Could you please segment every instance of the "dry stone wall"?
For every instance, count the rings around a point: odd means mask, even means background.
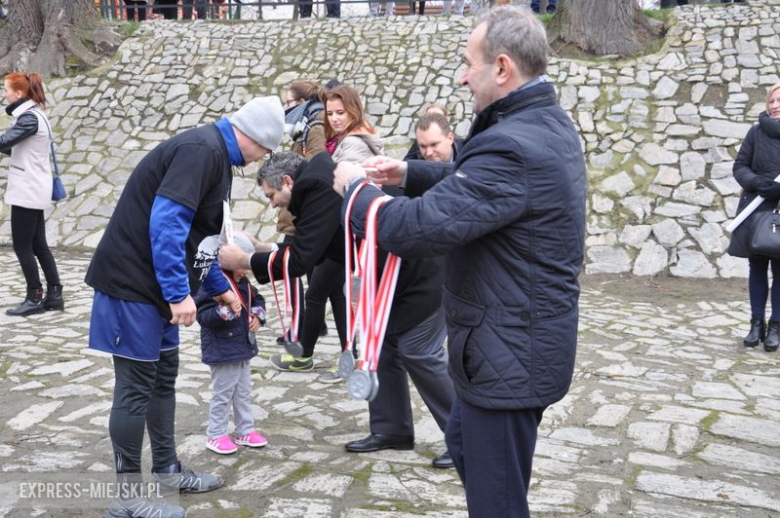
[[[50,81],[51,115],[70,198],[58,204],[48,216],[49,242],[61,246],[95,247],[133,166],[155,145],[178,131],[219,120],[256,95],[281,94],[283,86],[295,78],[340,79],[360,89],[367,109],[393,155],[404,155],[417,113],[425,102],[446,102],[459,135],[467,135],[472,115],[469,92],[457,85],[462,52],[473,19],[465,18],[420,17],[410,18],[255,22],[238,24],[147,22],[124,43],[112,63],[85,75]],[[560,101],[579,129],[588,164],[589,183],[586,272],[693,277],[738,277],[747,275],[746,262],[724,254],[729,239],[722,226],[734,215],[740,190],[730,170],[742,139],[765,106],[766,88],[779,81],[777,60],[780,49],[780,1],[754,0],[748,5],[701,5],[679,9],[664,48],[638,60],[575,61],[552,58],[548,73],[558,88]],[[250,166],[234,179],[234,213],[238,226],[269,240],[275,238],[275,211],[267,207],[254,179],[256,166]],[[9,206],[0,211],[0,241],[10,243]],[[11,123],[2,116],[0,128]]]

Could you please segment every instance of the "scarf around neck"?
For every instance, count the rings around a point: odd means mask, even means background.
[[[226,145],[230,162],[234,166],[245,166],[245,161],[238,145],[236,137],[229,119],[223,118],[215,123],[215,125],[220,132]]]

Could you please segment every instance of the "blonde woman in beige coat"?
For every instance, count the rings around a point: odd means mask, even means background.
[[[13,126],[0,136],[0,151],[11,156],[4,204],[11,206],[11,227],[13,246],[26,281],[27,295],[24,301],[16,307],[5,311],[10,316],[25,316],[50,310],[64,310],[60,280],[56,264],[47,242],[45,231],[44,210],[51,206],[52,188],[52,174],[50,158],[50,137],[49,124],[45,114],[46,102],[41,75],[35,74],[11,73],[5,77],[3,95],[7,103],[6,113],[13,118]],[[47,284],[47,294],[44,298],[38,267],[38,261],[43,270]]]

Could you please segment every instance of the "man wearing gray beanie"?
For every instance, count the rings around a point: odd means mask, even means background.
[[[273,151],[279,146],[284,130],[284,111],[279,98],[274,96],[254,98],[246,104],[228,119],[238,134],[241,133],[263,148]]]
[[[233,168],[260,160],[279,145],[284,131],[284,111],[278,97],[254,98],[228,118],[206,126],[187,130],[158,145],[138,163],[126,184],[89,267],[85,281],[95,290],[91,319],[89,348],[114,355],[115,387],[109,425],[118,483],[124,486],[141,484],[141,458],[144,430],[148,429],[152,450],[152,471],[160,483],[183,492],[206,492],[222,486],[222,477],[197,472],[179,462],[174,442],[175,382],[178,372],[179,325],[191,326],[196,318],[196,307],[192,296],[200,287],[217,301],[240,313],[242,305],[216,266],[216,249],[207,249],[206,237],[221,233],[224,202],[229,202]],[[142,498],[116,499],[108,511],[113,516],[135,517],[133,509],[152,507],[160,518],[184,517],[184,508]],[[120,495],[138,495],[129,488]]]

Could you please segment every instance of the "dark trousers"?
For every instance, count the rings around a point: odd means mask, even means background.
[[[340,0],[326,0],[327,17],[334,18],[340,18]]]
[[[141,22],[146,20],[146,4],[145,0],[123,0],[125,1],[127,20],[130,21],[134,21],[135,19],[136,11],[138,14],[138,21]]]
[[[772,273],[773,277],[771,289],[771,299],[772,309],[770,320],[776,321],[780,321],[780,259],[770,259],[765,257],[757,256],[749,260],[749,295],[751,307],[751,316],[754,318],[763,318],[765,315],[767,299],[769,295],[769,290],[768,269],[771,263]]]
[[[376,398],[369,403],[370,423],[370,433],[404,436],[414,436],[414,427],[407,374],[411,378],[421,397],[439,426],[444,431],[446,427],[454,395],[453,385],[447,369],[447,353],[443,346],[446,335],[446,329],[443,309],[439,309],[424,321],[411,329],[399,334],[386,336],[380,356],[378,372],[379,390]]]
[[[547,13],[555,13],[557,6],[557,0],[548,0],[546,9]],[[531,8],[533,11],[538,13],[540,10],[540,6],[541,0],[531,0]]]
[[[178,17],[178,0],[155,0],[155,11],[162,14],[165,19],[171,19],[176,20]]]
[[[327,17],[340,18],[340,0],[325,0],[327,15]],[[313,0],[300,0],[299,5],[299,13],[301,18],[308,18],[312,16]]]
[[[419,15],[424,15],[425,5],[425,1],[420,1],[419,4]],[[416,1],[412,0],[410,2],[410,12],[411,14],[415,14],[415,2]]]
[[[311,357],[313,352],[325,319],[326,304],[329,298],[333,311],[333,315],[342,348],[346,342],[346,299],[344,293],[344,285],[345,273],[344,266],[326,258],[322,263],[314,268],[305,295],[305,310],[303,318],[303,324],[300,341],[304,351],[302,357]]]
[[[311,17],[313,4],[312,0],[299,0],[299,12],[300,18],[307,18]]]
[[[465,489],[470,518],[530,518],[527,495],[531,477],[533,457],[537,438],[537,430],[545,408],[514,410],[490,410],[474,406],[462,400],[456,394],[446,431],[447,445]]]
[[[49,287],[60,284],[56,263],[48,245],[45,232],[44,210],[31,209],[15,206],[11,206],[11,229],[13,248],[21,267],[25,279],[28,292],[42,288],[38,268],[39,261]]]
[[[207,19],[208,13],[208,0],[183,0],[183,19],[188,20],[192,19],[193,4],[197,12],[198,19],[203,20]]]
[[[109,432],[114,451],[117,472],[130,473],[137,473],[141,471],[141,455],[143,444],[144,428],[148,429],[151,445],[153,466],[152,471],[159,472],[178,462],[175,447],[174,427],[175,413],[175,383],[178,372],[179,360],[179,352],[178,348],[161,352],[159,361],[153,362],[138,361],[113,355],[115,378],[114,398],[109,421]]]

